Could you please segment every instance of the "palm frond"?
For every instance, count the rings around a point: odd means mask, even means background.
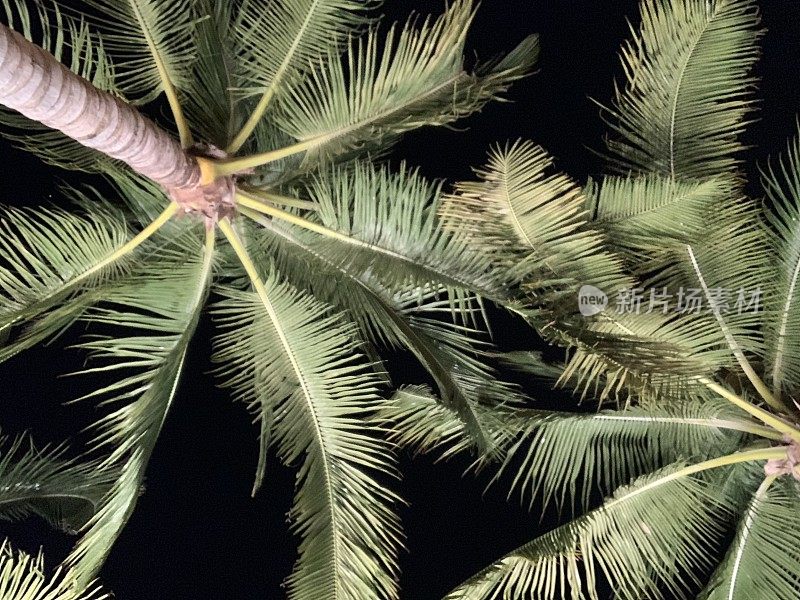
[[[431,375],[436,383],[443,402],[455,409],[472,428],[473,440],[480,447],[489,439],[474,411],[473,405],[479,398],[488,403],[491,398],[511,396],[517,393],[496,380],[496,375],[476,358],[479,351],[484,351],[478,332],[464,326],[432,320],[435,315],[452,317],[453,305],[451,300],[437,299],[438,293],[421,297],[419,293],[397,293],[386,287],[372,269],[362,269],[340,264],[326,253],[314,249],[313,234],[275,222],[263,221],[264,233],[252,236],[257,241],[261,238],[276,261],[279,271],[287,274],[295,284],[330,305],[343,309],[367,339],[378,346],[406,349],[414,355]],[[458,309],[458,315],[480,308],[462,305]]]
[[[469,248],[463,235],[447,231],[442,227],[437,215],[442,196],[440,184],[431,183],[404,165],[396,173],[360,161],[349,166],[327,169],[315,176],[308,189],[308,196],[317,207],[316,214],[324,226],[339,234],[336,238],[319,238],[313,248],[350,272],[369,273],[389,290],[398,291],[414,287],[446,290],[456,306],[473,292],[491,298],[503,297],[505,281],[490,272],[491,262],[484,255]]]
[[[114,68],[101,42],[91,31],[84,21],[62,13],[57,3],[47,0],[36,3],[35,14],[27,2],[20,0],[4,0],[0,7],[0,12],[4,12],[6,22],[11,27],[52,54],[70,70],[91,82],[96,88],[114,93],[116,89]],[[67,169],[98,173],[110,160],[101,154],[82,145],[58,131],[52,130],[13,111],[0,106],[0,124],[4,129],[4,136],[17,146],[38,157],[48,164]]]
[[[545,506],[553,500],[561,510],[567,502],[574,512],[576,501],[581,509],[587,509],[593,492],[607,494],[636,477],[663,467],[680,459],[701,460],[731,452],[742,443],[745,431],[761,431],[761,427],[723,401],[708,399],[697,399],[685,403],[587,414],[541,413],[520,411],[513,416],[521,433],[507,451],[497,477],[507,474],[512,478],[510,494],[517,488],[524,499],[529,496],[532,507],[534,501],[542,501]]]
[[[439,211],[449,230],[467,231],[470,244],[495,258],[496,268],[507,269],[511,278],[521,283],[530,300],[542,305],[560,303],[551,301],[553,297],[570,296],[569,307],[577,312],[577,292],[580,285],[591,284],[601,289],[611,289],[630,284],[630,280],[622,275],[620,261],[603,249],[604,240],[601,235],[588,229],[582,190],[566,176],[551,172],[553,160],[543,149],[527,141],[520,141],[504,148],[495,148],[486,167],[477,171],[479,182],[460,182],[456,187],[456,194],[446,197]]]
[[[192,66],[191,75],[182,90],[181,97],[187,120],[200,139],[221,149],[227,146],[237,126],[234,98],[236,83],[237,58],[234,40],[235,34],[234,3],[214,0],[196,0],[193,5],[195,24],[192,31],[193,45],[196,49],[196,58]]]
[[[697,275],[686,255],[686,246],[691,245],[699,259],[704,274],[712,287],[729,291],[734,295],[739,290],[751,291],[766,284],[765,259],[767,251],[761,212],[750,199],[744,198],[737,179],[723,176],[698,182],[675,181],[659,176],[633,178],[606,177],[601,183],[590,186],[596,225],[604,231],[614,250],[627,256],[632,270],[641,280],[645,287],[669,286],[689,288],[698,286]]]
[[[192,0],[85,0],[94,10],[85,16],[101,33],[104,44],[118,68],[117,85],[122,92],[137,102],[144,103],[152,101],[162,93],[166,93],[179,124],[182,117],[182,111],[178,103],[177,90],[186,89],[191,76],[191,69],[197,53],[192,34],[195,13]]]
[[[0,348],[0,360],[4,360],[61,330],[79,316],[87,305],[80,300],[91,300],[84,294],[84,289],[98,286],[121,271],[119,263],[102,266],[126,242],[127,228],[125,224],[100,213],[85,217],[76,216],[58,209],[32,211],[7,208],[0,215],[0,250],[3,256],[0,266],[0,331],[9,330],[17,324],[40,317],[50,310],[50,315]],[[61,306],[62,301],[71,295],[76,301]]]
[[[773,393],[780,396],[782,392],[794,393],[800,383],[800,346],[790,342],[800,336],[800,311],[798,304],[800,289],[798,282],[800,274],[800,192],[800,138],[790,146],[786,157],[779,162],[778,173],[772,165],[764,176],[764,185],[771,200],[766,215],[770,228],[768,232],[772,255],[768,263],[771,267],[771,273],[768,279],[766,296],[765,333],[766,351],[765,358]]]
[[[753,0],[712,0],[700,2],[692,0],[644,0],[641,4],[642,26],[622,51],[622,60],[627,79],[624,89],[618,89],[613,108],[607,109],[606,117],[615,134],[607,143],[616,168],[624,173],[654,173],[673,179],[702,179],[730,171],[738,162],[737,155],[743,148],[737,137],[744,129],[746,116],[754,109],[751,94],[756,80],[749,74],[758,57],[759,17]]]
[[[39,450],[24,436],[19,436],[9,443],[8,437],[0,437],[0,444],[3,448],[0,452],[0,520],[19,520],[34,514],[40,516],[53,525],[69,532],[76,532],[93,516],[103,496],[110,486],[110,475],[91,462],[79,462],[65,458],[63,448],[47,448]]]
[[[769,477],[755,493],[740,519],[738,531],[728,553],[708,587],[700,597],[706,600],[745,600],[762,597],[777,600],[791,600],[800,596],[800,573],[797,567],[800,557],[800,493],[796,482],[790,478],[775,480]]]
[[[303,75],[313,68],[314,63],[324,56],[333,55],[341,48],[341,42],[367,21],[366,11],[379,4],[377,0],[283,0],[276,2],[261,0],[245,0],[241,7],[234,33],[234,40],[240,56],[239,69],[240,92],[248,96],[258,94],[259,98],[243,130],[228,151],[235,152],[241,148],[273,102],[280,100],[282,94]]]
[[[601,576],[608,580],[618,599],[661,598],[667,590],[675,597],[685,597],[694,572],[709,568],[710,559],[722,536],[729,507],[725,498],[718,495],[719,486],[694,477],[676,477],[680,465],[673,465],[654,474],[641,477],[627,487],[621,488],[601,507],[515,550],[447,595],[445,600],[479,600],[493,598],[535,599],[539,600],[599,598],[597,587]]]
[[[319,62],[306,78],[286,92],[275,119],[279,127],[298,141],[298,148],[306,150],[305,167],[328,157],[341,156],[362,151],[365,147],[385,149],[403,132],[425,125],[444,125],[476,111],[530,69],[536,53],[536,38],[527,40],[503,61],[476,74],[468,74],[463,67],[464,43],[474,12],[471,0],[456,0],[443,16],[432,22],[429,18],[416,30],[411,23],[399,31],[396,26],[390,30],[385,42],[380,40],[376,31],[369,32],[364,42],[352,43],[346,56],[341,60],[334,52]]]
[[[394,442],[413,451],[422,453],[441,452],[442,458],[446,459],[456,454],[466,453],[474,455],[477,447],[475,437],[462,417],[433,394],[429,387],[417,385],[401,387],[381,409],[380,417],[391,431],[390,437]],[[508,420],[513,417],[513,412],[502,406],[478,403],[473,400],[469,403],[475,419],[480,425],[485,440],[484,451],[476,456],[475,467],[481,467],[492,459],[496,459],[499,453],[512,442],[521,428],[517,422]]]
[[[488,166],[478,172],[479,181],[459,183],[455,195],[446,198],[440,211],[448,229],[465,233],[467,243],[489,258],[494,269],[505,273],[505,278],[519,283],[521,293],[502,303],[532,322],[547,340],[576,349],[565,377],[574,377],[588,389],[605,377],[603,399],[632,379],[648,380],[657,377],[656,387],[686,385],[693,375],[711,372],[727,359],[727,351],[721,348],[722,336],[713,317],[699,323],[661,314],[635,314],[617,310],[615,293],[637,289],[637,281],[626,274],[625,263],[608,249],[610,242],[590,221],[585,209],[586,200],[580,188],[566,177],[551,171],[552,159],[540,148],[526,141],[492,151]],[[585,286],[591,286],[608,297],[610,305],[601,314],[581,315],[580,292]]]
[[[332,597],[354,599],[396,597],[397,547],[402,543],[397,520],[390,508],[397,497],[379,481],[396,474],[389,445],[379,439],[380,429],[372,416],[382,401],[377,393],[381,381],[360,353],[355,329],[330,313],[329,308],[279,282],[273,274],[253,293],[224,288],[218,290],[226,297],[214,310],[224,333],[216,339],[215,361],[238,397],[253,403],[269,402],[274,443],[285,464],[300,462],[295,503],[291,514],[294,530],[303,535],[294,572],[288,579],[289,597],[298,600]]]
[[[14,551],[8,541],[4,540],[0,548],[0,596],[5,600],[106,600],[112,597],[93,584],[82,587],[76,587],[74,576],[74,572],[59,569],[49,578],[45,573],[44,557],[40,554],[36,559],[21,551]]]
[[[88,313],[86,318],[95,325],[108,325],[133,331],[130,336],[101,337],[79,344],[104,364],[82,371],[97,377],[107,373],[115,376],[115,380],[85,398],[99,397],[115,408],[98,422],[94,444],[100,450],[108,449],[103,464],[119,469],[119,478],[103,500],[99,511],[88,524],[82,538],[68,559],[83,582],[92,579],[104,561],[134,508],[147,465],[174,397],[190,341],[199,319],[209,289],[213,268],[213,236],[207,239],[205,249],[199,242],[197,228],[191,228],[169,246],[157,252],[128,279],[109,289],[104,298],[105,304]]]

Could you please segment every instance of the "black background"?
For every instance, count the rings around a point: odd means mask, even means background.
[[[255,500],[249,497],[257,455],[257,432],[244,408],[231,402],[208,375],[211,327],[205,321],[193,346],[180,392],[148,469],[146,491],[102,572],[104,582],[121,600],[246,599],[285,597],[280,583],[291,570],[296,546],[285,522],[292,495],[293,473],[272,461],[263,491]],[[427,176],[454,180],[470,177],[470,167],[482,165],[491,144],[519,138],[533,139],[557,157],[559,167],[580,181],[603,170],[602,161],[591,151],[601,149],[605,128],[590,97],[605,103],[611,99],[614,78],[622,78],[617,49],[628,34],[626,16],[636,23],[637,3],[631,0],[484,0],[469,39],[470,53],[486,59],[510,49],[530,33],[540,32],[542,51],[538,74],[517,85],[507,96],[514,103],[494,104],[463,124],[468,130],[430,129],[406,137],[393,156],[419,166]],[[398,488],[410,505],[401,509],[409,550],[401,556],[403,599],[435,600],[488,563],[556,524],[556,515],[549,514],[540,522],[538,509],[529,512],[497,486],[484,493],[486,479],[460,476],[467,462],[434,463],[433,459],[402,457],[404,479]],[[30,429],[37,441],[62,440],[76,436],[94,415],[90,406],[63,404],[91,388],[91,381],[56,377],[81,366],[79,353],[62,349],[77,338],[72,334],[49,348],[37,349],[0,366],[0,424],[7,435]],[[797,65],[800,54],[800,5],[794,0],[762,0],[763,25],[768,29],[758,73],[761,79],[759,120],[748,131],[747,171],[754,182],[767,157],[780,152],[795,131],[795,116],[800,106]],[[0,203],[15,206],[61,203],[56,186],[64,175],[0,141]],[[45,524],[32,520],[18,525],[0,524],[0,535],[9,534],[16,545],[35,552],[44,543],[49,557],[57,561],[69,549],[70,538],[50,533]],[[506,348],[536,347],[536,336],[503,319],[494,328]],[[439,12],[441,1],[386,0],[387,20],[403,19],[412,11]],[[396,356],[392,367],[396,383],[419,383],[424,376],[407,357]],[[550,392],[531,389],[532,396],[549,405],[559,398]],[[571,400],[559,399],[566,409]]]

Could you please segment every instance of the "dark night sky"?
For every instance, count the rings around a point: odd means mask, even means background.
[[[233,404],[208,375],[211,327],[205,321],[193,346],[182,387],[148,470],[147,490],[103,570],[103,580],[120,600],[241,600],[284,597],[280,585],[294,562],[295,543],[284,522],[292,496],[293,473],[272,461],[263,491],[255,500],[249,497],[257,457],[256,430],[243,406]],[[606,103],[611,97],[613,77],[621,77],[617,51],[627,33],[626,16],[636,21],[637,3],[632,0],[484,0],[469,41],[470,51],[485,59],[511,48],[530,33],[540,32],[542,51],[539,73],[516,86],[508,96],[514,103],[492,105],[466,122],[468,131],[427,130],[408,136],[393,155],[420,166],[425,175],[453,180],[469,177],[471,167],[481,165],[491,144],[521,137],[536,141],[557,157],[559,167],[579,180],[603,171],[602,162],[590,150],[601,150],[604,127],[590,97]],[[465,462],[435,464],[430,458],[403,459],[404,480],[398,488],[410,505],[400,510],[408,538],[408,552],[401,556],[403,599],[436,600],[475,571],[555,524],[550,514],[540,525],[538,513],[521,509],[516,499],[507,502],[501,485],[483,493],[486,479],[461,478]],[[4,396],[0,409],[0,424],[6,434],[30,429],[37,440],[64,440],[76,434],[93,416],[88,407],[62,405],[85,390],[90,382],[55,377],[80,367],[80,356],[57,343],[0,366]],[[800,98],[796,67],[800,53],[800,4],[792,0],[761,0],[766,35],[760,74],[761,119],[748,131],[748,172],[784,148],[786,139],[794,134]],[[17,206],[60,201],[55,195],[58,173],[0,142],[3,170],[0,180],[0,203]],[[37,520],[17,525],[0,525],[0,534],[9,533],[18,545],[34,552],[43,542],[51,558],[60,559],[71,541],[51,533]],[[387,0],[385,11],[391,20],[404,18],[411,10],[439,11],[441,1]],[[533,347],[536,339],[503,321],[495,329],[506,348]],[[420,382],[419,370],[399,356],[394,366],[396,384]],[[551,403],[553,394],[539,391],[534,396]]]

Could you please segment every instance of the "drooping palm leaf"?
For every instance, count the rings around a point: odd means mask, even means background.
[[[258,95],[258,101],[249,117],[248,122],[229,150],[236,151],[246,142],[246,138],[259,123],[268,107],[282,95],[293,82],[313,68],[314,63],[324,56],[334,56],[344,38],[366,22],[368,10],[379,3],[375,0],[283,0],[272,2],[261,0],[244,0],[233,32],[236,45],[243,52],[239,64],[240,94]]]
[[[359,353],[354,328],[330,313],[327,307],[279,282],[272,274],[251,293],[225,288],[219,289],[227,298],[214,309],[224,333],[217,338],[215,359],[238,396],[257,405],[269,400],[272,436],[282,460],[291,465],[299,461],[298,488],[292,514],[294,530],[303,534],[296,568],[287,582],[292,600],[323,598],[363,599],[396,597],[396,553],[401,540],[397,521],[390,508],[396,497],[380,481],[394,476],[393,456],[387,444],[380,439],[380,429],[371,416],[383,401],[377,394],[381,380]]]
[[[645,297],[640,310],[624,310],[618,303],[624,293],[638,289],[637,280],[626,273],[621,258],[608,250],[609,240],[589,222],[582,191],[565,176],[551,173],[552,160],[543,150],[526,141],[493,152],[488,167],[478,172],[479,181],[458,184],[456,194],[447,198],[440,211],[449,229],[465,232],[470,245],[492,259],[494,268],[507,271],[506,277],[519,282],[522,294],[508,306],[534,323],[545,338],[576,349],[564,377],[574,377],[587,390],[605,378],[601,399],[627,386],[626,380],[658,377],[653,389],[680,388],[680,396],[695,375],[712,373],[730,358],[717,322],[712,317],[700,321],[649,311]],[[608,298],[608,307],[596,315],[581,315],[580,293],[584,286],[590,286]],[[721,259],[721,251],[715,247],[709,256]]]
[[[496,267],[508,269],[511,276],[544,305],[555,295],[571,296],[577,301],[577,289],[586,283],[607,291],[632,284],[622,273],[618,259],[603,250],[604,239],[596,232],[588,230],[582,190],[566,176],[550,171],[554,161],[543,149],[527,141],[520,141],[504,148],[495,148],[490,154],[489,164],[477,172],[479,180],[475,182],[462,182],[457,185],[456,194],[446,197],[440,212],[448,228],[457,231],[467,231],[471,245],[496,258]]]
[[[18,323],[38,318],[48,311],[53,311],[50,318],[43,319],[0,349],[0,360],[4,360],[52,335],[77,318],[86,307],[84,289],[95,287],[120,271],[119,262],[109,261],[124,244],[127,236],[126,224],[99,213],[85,217],[76,216],[58,209],[34,210],[5,209],[0,217],[0,249],[3,255],[0,266],[0,331],[9,330]],[[72,295],[74,301],[61,305],[62,301]]]
[[[678,598],[686,595],[688,583],[683,577],[708,568],[713,550],[718,546],[729,507],[725,498],[716,495],[720,485],[692,477],[676,477],[680,464],[638,479],[629,486],[620,489],[601,507],[537,539],[509,554],[447,595],[445,600],[479,600],[493,598],[535,598],[539,600],[599,598],[597,588],[601,576],[609,581],[618,599],[662,598],[661,590],[667,590]]]
[[[85,16],[101,33],[104,44],[118,69],[116,81],[118,88],[134,102],[145,103],[153,101],[162,93],[166,94],[184,147],[192,146],[192,135],[186,122],[178,91],[188,88],[198,49],[194,43],[192,31],[195,26],[193,0],[85,0],[93,10]]]
[[[106,292],[104,300],[108,304],[95,309],[86,316],[89,321],[99,325],[105,324],[130,330],[131,336],[103,337],[81,343],[103,365],[89,368],[83,372],[97,376],[109,372],[116,380],[86,397],[99,397],[115,408],[98,422],[95,446],[106,451],[104,464],[118,469],[120,474],[114,486],[103,499],[100,510],[87,525],[84,535],[68,559],[84,584],[95,576],[134,508],[147,465],[174,397],[190,341],[197,325],[210,284],[213,267],[213,237],[209,237],[203,249],[196,227],[190,228],[169,247],[155,251],[159,259],[141,267],[128,278]]]
[[[800,561],[800,490],[795,480],[788,478],[776,480],[770,476],[755,493],[740,520],[737,534],[731,545],[728,553],[708,587],[700,597],[706,600],[746,600],[763,597],[778,600],[792,600],[800,595],[800,572],[797,565]]]
[[[381,409],[380,417],[392,431],[391,438],[400,445],[413,451],[425,453],[439,451],[444,459],[459,453],[475,454],[476,446],[475,438],[465,422],[454,410],[441,402],[427,386],[402,386]],[[514,413],[496,404],[481,404],[473,399],[470,403],[470,409],[474,412],[476,421],[480,424],[486,441],[484,448],[492,451],[479,453],[476,458],[476,466],[482,465],[489,459],[496,459],[499,453],[513,441],[522,427],[514,420]]]
[[[541,414],[520,412],[514,416],[522,432],[517,442],[508,449],[498,475],[512,477],[511,492],[518,488],[523,498],[529,497],[530,501],[555,502],[561,508],[567,501],[574,511],[576,502],[583,511],[588,507],[592,493],[609,494],[617,487],[640,475],[653,471],[680,459],[702,460],[730,452],[741,445],[746,431],[762,432],[769,435],[769,431],[723,402],[706,399],[698,399],[682,404],[669,404],[645,409],[636,407],[625,410],[600,412],[596,414],[572,415],[563,413]]]
[[[795,140],[784,159],[780,161],[777,172],[771,166],[764,178],[764,184],[771,201],[766,214],[770,228],[768,234],[772,255],[769,263],[771,267],[765,291],[767,306],[765,321],[766,362],[773,391],[780,396],[782,392],[794,393],[800,383],[800,345],[791,342],[800,336],[800,309],[797,304],[800,299],[800,287],[797,282],[800,275],[800,141]]]
[[[112,598],[97,586],[76,587],[74,572],[58,569],[50,578],[45,574],[44,561],[41,553],[36,559],[21,551],[14,551],[6,539],[0,546],[0,596],[5,600],[104,600]]]
[[[613,107],[607,110],[607,119],[615,134],[607,142],[616,168],[624,173],[660,174],[669,178],[701,179],[729,172],[737,163],[737,155],[743,148],[737,137],[743,131],[746,116],[754,109],[751,95],[755,81],[749,73],[758,57],[759,21],[756,3],[751,0],[727,0],[691,1],[645,0],[641,3],[642,27],[623,49],[622,60],[626,73],[626,86],[618,91]]]
[[[302,285],[307,285],[320,298],[345,308],[373,341],[410,349],[435,379],[444,402],[455,408],[470,425],[480,446],[488,440],[471,406],[478,401],[490,402],[492,398],[513,396],[514,392],[495,379],[495,375],[472,357],[478,347],[477,334],[466,324],[477,322],[473,314],[481,310],[469,291],[496,297],[505,293],[501,281],[495,281],[488,271],[488,261],[468,248],[458,236],[443,230],[436,218],[440,190],[411,171],[390,175],[387,170],[358,163],[348,169],[336,169],[315,179],[309,193],[320,219],[338,237],[328,238],[266,221],[265,226],[272,232],[270,254],[277,251],[281,267]],[[431,319],[444,314],[457,322],[448,327]],[[297,247],[305,250],[306,257],[297,256]]]
[[[200,139],[221,149],[228,145],[238,125],[234,103],[237,63],[235,40],[234,3],[214,0],[196,0],[193,4],[195,23],[192,31],[193,45],[196,49],[196,58],[192,65],[192,70],[181,97],[187,119],[192,129]]]
[[[193,13],[191,0],[85,0],[95,11],[89,18],[90,22],[99,28],[106,48],[111,54],[118,72],[117,83],[121,91],[142,103],[150,102],[170,87],[184,90],[189,79],[191,66],[197,50],[192,43]]]
[[[352,43],[346,56],[341,60],[334,54],[327,56],[312,73],[286,93],[275,122],[300,144],[295,151],[306,150],[306,167],[324,158],[340,157],[365,147],[386,149],[401,133],[425,125],[443,125],[476,111],[530,69],[536,54],[536,38],[527,40],[500,63],[475,75],[467,73],[463,67],[463,52],[466,35],[474,13],[471,0],[456,0],[442,17],[434,21],[428,19],[417,29],[411,24],[401,29],[392,27],[385,42],[380,40],[376,31],[369,32],[365,41]]]
[[[505,294],[505,280],[490,271],[491,262],[485,255],[469,248],[463,235],[444,230],[437,217],[442,195],[440,184],[431,183],[404,165],[396,173],[362,162],[358,162],[347,167],[324,170],[315,177],[308,190],[308,196],[315,205],[321,223],[341,236],[327,239],[320,237],[312,247],[350,272],[369,273],[389,290],[400,290],[416,287],[444,287],[452,299],[454,307],[465,304],[465,300],[472,292],[491,298],[502,298]]]
[[[3,447],[0,453],[0,519],[16,520],[25,518],[32,514],[42,517],[55,526],[71,532],[78,530],[93,516],[103,496],[110,486],[111,474],[100,469],[97,464],[90,462],[77,462],[64,457],[63,447],[39,450],[22,435],[10,442],[6,437],[0,438],[0,443]]]

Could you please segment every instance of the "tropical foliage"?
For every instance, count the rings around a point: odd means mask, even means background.
[[[80,538],[65,564],[71,590],[93,581],[135,506],[148,465],[186,364],[187,349],[206,310],[219,326],[213,358],[221,383],[251,410],[260,432],[260,456],[254,491],[262,485],[267,452],[274,449],[284,463],[297,468],[297,490],[290,521],[300,539],[298,563],[286,582],[290,599],[397,598],[397,555],[404,542],[394,509],[399,498],[388,488],[396,477],[395,456],[378,413],[390,391],[379,349],[403,348],[415,355],[437,383],[443,404],[458,415],[477,446],[490,453],[492,443],[476,404],[505,401],[506,390],[475,352],[483,342],[481,298],[507,298],[507,282],[489,271],[491,261],[466,245],[462,235],[445,231],[437,217],[444,192],[405,164],[393,170],[376,162],[404,133],[425,125],[447,125],[475,112],[532,69],[538,48],[533,36],[501,60],[469,69],[464,57],[465,40],[476,9],[471,0],[450,1],[439,15],[388,26],[378,24],[374,3],[344,0],[87,0],[81,3],[5,1],[1,4],[5,22],[106,93],[96,98],[127,111],[101,137],[121,135],[131,109],[165,97],[173,117],[163,126],[176,132],[185,154],[202,166],[204,191],[236,190],[232,206],[214,200],[198,211],[126,165],[9,110],[0,116],[8,136],[53,166],[102,175],[106,184],[67,190],[76,210],[3,208],[0,217],[0,360],[7,360],[81,321],[92,331],[80,346],[90,357],[86,371],[98,388],[81,400],[102,408],[84,466],[57,463],[55,455],[3,455],[0,490],[27,490],[3,515],[15,519],[36,512],[79,531]],[[40,582],[41,562],[3,550],[1,573],[15,587],[2,598],[39,598],[21,586],[35,584],[58,599],[62,584]],[[5,37],[16,49],[49,60],[17,37]]]
[[[752,71],[761,34],[756,3],[751,0],[641,0],[641,25],[621,53],[626,79],[604,116],[612,128],[607,147],[609,174],[581,185],[554,170],[547,152],[524,140],[492,151],[489,163],[442,202],[440,213],[449,232],[467,234],[469,244],[518,285],[509,309],[529,322],[548,342],[566,349],[564,365],[547,363],[536,353],[514,353],[504,362],[600,403],[600,411],[572,414],[536,410],[535,405],[482,407],[480,414],[494,444],[494,456],[483,454],[477,464],[493,474],[492,485],[506,486],[525,501],[538,499],[579,516],[502,557],[447,595],[448,600],[571,598],[626,598],[793,599],[800,595],[800,423],[797,332],[800,222],[800,142],[793,141],[787,154],[764,171],[765,204],[747,197],[739,160],[743,147],[738,138],[754,108]],[[394,426],[396,440],[419,450],[449,454],[475,448],[463,423],[427,389],[409,388],[399,392],[381,414]]]

